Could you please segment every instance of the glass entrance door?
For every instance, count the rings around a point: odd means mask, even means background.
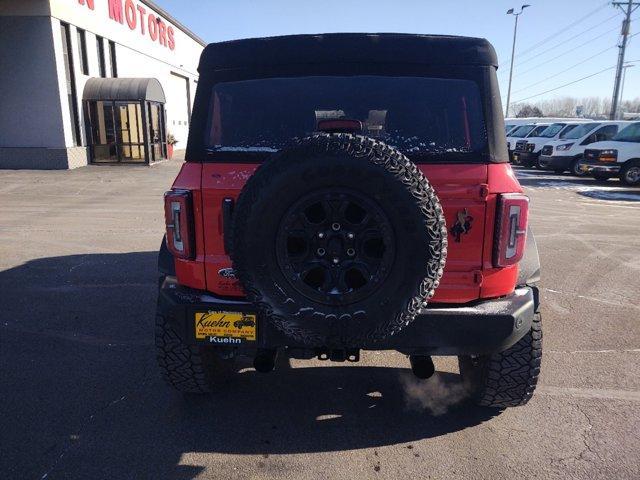
[[[143,135],[141,109],[139,103],[115,102],[116,121],[118,136],[118,148],[119,156],[118,161],[133,162],[145,162],[144,144]]]
[[[106,101],[89,101],[86,109],[89,119],[89,132],[91,137],[92,161],[96,163],[142,163],[155,160],[159,158],[164,158],[164,128],[163,113],[164,109],[162,104],[155,104],[155,118],[150,114],[154,111],[152,108],[149,115],[143,115],[144,102]],[[149,135],[150,150],[145,148],[145,129]],[[148,160],[146,150],[150,151]]]
[[[90,122],[90,127],[92,151],[92,158],[94,162],[113,162],[118,161],[118,152],[116,136],[116,129],[113,102],[108,102],[99,101],[95,102],[89,102],[89,106],[88,110]]]
[[[147,102],[149,115],[149,131],[150,153],[151,161],[155,161],[166,158],[166,141],[165,126],[164,109],[162,104],[154,102]]]

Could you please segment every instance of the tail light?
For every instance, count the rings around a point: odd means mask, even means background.
[[[171,253],[178,258],[189,259],[194,257],[192,198],[190,190],[172,190],[165,193],[164,197],[165,207],[165,217],[167,240],[167,246]]]
[[[529,200],[526,196],[519,194],[503,194],[498,197],[496,224],[496,230],[494,244],[493,264],[497,267],[504,267],[518,263],[522,258],[525,250]]]

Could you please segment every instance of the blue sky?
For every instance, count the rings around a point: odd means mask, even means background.
[[[519,7],[522,3],[498,0],[278,0],[155,0],[159,4],[207,42],[213,42],[240,38],[302,33],[341,32],[398,32],[467,35],[487,38],[495,47],[501,64],[499,75],[504,104],[506,96],[514,17],[505,14],[508,8]],[[622,13],[603,0],[528,0],[531,5],[520,18],[516,50],[512,102],[544,92],[615,65]],[[582,82],[530,99],[534,101],[560,96],[611,96],[615,69],[611,69]],[[638,60],[637,66],[627,70],[624,98],[640,97],[640,35],[630,39],[626,60]],[[640,8],[631,16],[638,19],[632,23],[631,33],[640,32]]]

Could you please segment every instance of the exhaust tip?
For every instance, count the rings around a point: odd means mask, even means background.
[[[427,379],[431,377],[435,372],[435,368],[431,357],[426,355],[410,355],[409,359],[410,361],[412,371],[415,376],[420,379]]]
[[[276,358],[277,350],[260,350],[254,359],[253,364],[255,370],[261,373],[268,373],[274,370]]]

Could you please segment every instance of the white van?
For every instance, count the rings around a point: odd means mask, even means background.
[[[537,136],[551,124],[545,121],[544,123],[530,123],[519,126],[512,130],[506,138],[510,158],[511,160],[515,148],[516,142],[530,136]]]
[[[580,125],[558,139],[547,143],[543,147],[538,161],[540,168],[547,170],[552,170],[560,174],[566,170],[577,176],[585,175],[580,168],[580,160],[582,159],[585,149],[593,143],[612,139],[620,130],[632,122],[627,121],[599,121]]]
[[[632,122],[610,140],[593,143],[584,152],[584,158],[580,163],[582,170],[591,174],[596,180],[603,181],[618,175],[622,183],[631,186],[640,186],[640,122]]]
[[[510,133],[514,131],[517,127],[528,124],[534,124],[534,123],[543,121],[545,120],[540,118],[534,117],[529,118],[505,118],[505,133],[508,137]]]
[[[508,117],[504,119],[505,127],[505,133],[507,136],[518,127],[527,124],[548,123],[561,122],[577,122],[582,121],[585,119],[575,118],[544,117],[524,117],[520,118],[516,117]]]
[[[514,149],[513,158],[513,163],[522,165],[529,168],[538,167],[538,161],[543,146],[550,141],[561,138],[580,125],[591,121],[587,120],[579,120],[581,121],[563,122],[556,122],[551,124],[547,128],[537,135],[530,135],[525,139],[517,141]]]

